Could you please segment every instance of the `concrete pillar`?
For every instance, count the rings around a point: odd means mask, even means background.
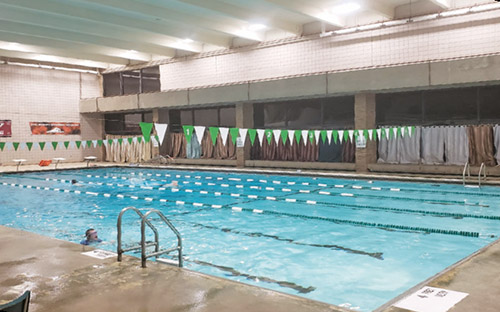
[[[254,128],[254,120],[253,113],[254,115],[253,107],[253,103],[238,103],[235,108],[236,128]],[[247,139],[245,143],[244,147],[236,147],[237,167],[245,167],[245,160],[250,159],[250,149],[251,147]]]
[[[355,129],[375,129],[376,125],[376,97],[374,93],[360,93],[355,95],[355,104],[354,102],[355,118],[354,122],[355,126]],[[368,164],[376,163],[377,149],[376,141],[367,140],[365,148],[359,147],[356,148],[356,153],[355,162],[356,172],[368,172]]]
[[[154,123],[158,123],[159,121],[159,110],[156,108],[152,110],[152,122]],[[152,155],[153,157],[158,156],[160,152],[159,150],[159,146],[154,146],[155,143],[153,143],[152,151]],[[156,134],[156,130],[152,133],[152,137],[154,137]],[[153,142],[156,142],[154,139]]]

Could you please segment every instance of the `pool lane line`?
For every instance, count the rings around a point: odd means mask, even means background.
[[[288,198],[279,199],[284,196],[270,196],[248,195],[237,193],[209,192],[204,190],[196,191],[189,189],[182,190],[173,188],[173,192],[183,191],[187,193],[198,193],[202,195],[228,196],[241,198],[245,197],[257,200],[280,201],[299,203],[310,205],[336,206],[355,209],[368,209],[384,211],[396,213],[404,213],[419,214],[439,217],[462,218],[469,218],[495,220],[500,220],[500,216],[491,216],[471,214],[456,213],[422,210],[400,208],[382,207],[366,205],[361,205],[332,202],[327,202]],[[166,188],[155,188],[147,186],[140,186],[136,188],[152,190],[155,189],[162,190],[166,190]],[[131,187],[117,183],[106,183],[107,186],[115,186],[129,188]],[[103,183],[90,182],[80,181],[83,183],[91,185],[103,185]],[[356,197],[352,194],[348,193],[341,193],[340,196],[347,197]],[[52,179],[47,178],[48,181],[54,181],[65,182],[64,180]],[[423,201],[423,203],[429,204],[436,203],[432,202]],[[147,201],[152,201],[152,198],[146,198]],[[331,196],[336,196],[337,194],[329,194]],[[135,196],[131,199],[138,199]],[[195,207],[200,205],[195,203]],[[235,210],[239,210],[239,208],[235,208]]]
[[[405,231],[454,235],[472,237],[479,237],[479,233],[475,232],[452,230],[447,230],[428,228],[404,226],[404,225],[385,224],[379,223],[349,220],[333,218],[314,216],[310,216],[295,214],[280,212],[238,207],[236,206],[229,207],[226,205],[212,205],[201,203],[197,203],[181,201],[175,201],[176,204],[185,205],[185,204],[200,207],[207,205],[215,208],[226,209],[230,209],[234,211],[241,211],[271,215],[277,215],[300,218],[325,221],[340,224],[344,224],[356,226],[371,227],[382,229],[395,229]],[[142,199],[139,196],[117,194],[116,198],[130,198],[136,200]],[[99,193],[85,192],[74,190],[71,192],[78,194],[84,193],[90,195],[99,196]],[[36,187],[36,189],[53,190],[53,188],[45,187]],[[22,189],[25,185],[11,184],[11,186],[18,186]],[[159,202],[173,202],[166,199],[160,199]],[[102,196],[108,197],[111,195],[106,193]]]
[[[400,197],[386,196],[366,194],[358,194],[342,192],[343,193],[335,193],[323,191],[319,191],[318,193],[313,193],[315,194],[332,196],[355,197],[367,198],[380,199],[385,199],[405,201],[421,202],[428,204],[440,204],[444,205],[449,204],[463,205],[485,207],[489,207],[489,206],[478,204],[480,203],[468,203],[465,201],[439,200],[435,200],[415,198]],[[153,186],[140,186],[128,185],[129,188],[153,189]],[[272,191],[279,191],[281,190],[271,187],[266,187],[265,190]],[[105,182],[85,182],[88,184],[92,184],[103,185]],[[255,186],[246,186],[252,189],[261,189],[262,187],[253,185]],[[67,182],[64,180],[46,178],[46,180],[58,181],[63,182]],[[284,192],[289,192],[294,191],[286,188],[282,188],[281,191]],[[304,193],[311,193],[311,190],[299,190],[299,192]],[[219,186],[229,188],[231,185],[223,183]],[[237,188],[244,188],[244,185],[236,185]],[[203,185],[203,183],[199,182],[195,182],[196,185]],[[87,175],[87,177],[92,177],[92,175]],[[339,189],[341,185],[337,185]],[[118,184],[119,187],[123,185]],[[121,178],[125,180],[127,178]],[[239,195],[235,195],[236,198]],[[99,176],[93,176],[96,177],[101,177]],[[164,181],[161,182],[167,182],[166,180]],[[215,185],[209,185],[212,186],[217,186]],[[400,190],[398,189],[392,189],[395,190]],[[342,189],[344,186],[342,184]],[[183,183],[186,184],[186,181]]]
[[[286,238],[281,237],[276,235],[271,235],[259,232],[252,232],[250,233],[228,228],[221,228],[214,226],[191,222],[183,221],[177,221],[179,222],[190,223],[195,227],[199,227],[204,228],[222,231],[222,232],[242,235],[250,237],[261,237],[270,238],[275,240],[282,241],[297,245],[304,246],[321,248],[325,248],[334,250],[343,251],[348,253],[362,255],[372,257],[379,260],[383,260],[383,252],[367,252],[346,247],[338,245],[330,244],[318,244],[304,243],[298,242],[292,239]]]

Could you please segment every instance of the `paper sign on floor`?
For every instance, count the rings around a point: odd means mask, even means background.
[[[118,256],[116,255],[118,254],[109,251],[96,249],[97,250],[87,251],[89,252],[84,252],[81,254],[88,256],[100,259],[104,259],[114,257]]]
[[[398,302],[393,305],[396,307],[418,312],[446,312],[456,304],[466,297],[469,294],[460,292],[426,286],[423,288]]]

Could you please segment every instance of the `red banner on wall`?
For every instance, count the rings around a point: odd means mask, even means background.
[[[0,120],[0,137],[10,137],[12,136],[11,125],[11,120]]]
[[[80,123],[70,122],[30,122],[30,126],[31,128],[32,134],[37,135],[65,135],[80,134]]]

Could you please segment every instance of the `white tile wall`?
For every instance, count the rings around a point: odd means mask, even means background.
[[[55,151],[51,145],[51,141],[70,141],[86,139],[97,139],[96,135],[100,134],[99,127],[101,123],[98,117],[81,119],[79,112],[79,103],[80,97],[92,97],[99,96],[100,89],[97,77],[91,74],[19,66],[1,65],[0,70],[0,120],[12,120],[12,138],[0,138],[0,142],[34,142],[33,148],[30,152],[27,148],[0,151],[0,164],[13,164],[12,159],[26,158],[29,163],[37,163],[43,159],[51,159],[55,157],[63,157],[70,161],[81,161],[83,157],[90,154],[100,156],[100,151],[96,149],[90,149],[86,151],[75,149],[66,150],[61,142]],[[28,122],[81,122],[81,135],[33,135]],[[48,142],[42,152],[38,144],[41,141]],[[98,129],[97,133],[94,129]]]
[[[160,66],[162,90],[181,89],[277,78],[330,71],[342,71],[425,62],[500,53],[500,23],[497,22],[500,17],[500,10],[440,19],[343,35],[339,35],[257,49],[244,49],[217,56],[197,58],[165,64]]]

